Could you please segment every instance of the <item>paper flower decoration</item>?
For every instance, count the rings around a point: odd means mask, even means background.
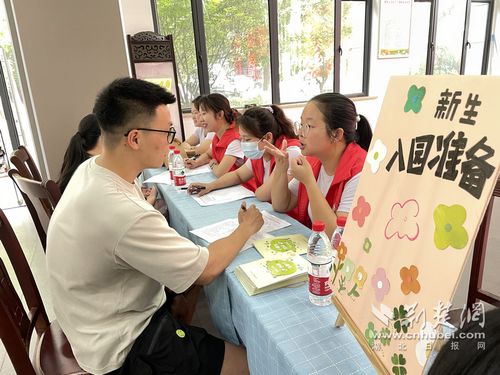
[[[380,166],[381,161],[386,157],[387,152],[387,148],[380,139],[377,139],[369,151],[367,155],[366,160],[370,165],[372,173],[376,173]]]
[[[417,267],[411,264],[410,268],[405,267],[401,268],[400,272],[400,276],[402,280],[401,287],[402,292],[407,295],[411,292],[415,293],[415,294],[419,293],[420,289],[420,284],[417,279],[419,272]]]
[[[367,253],[369,253],[372,246],[372,244],[369,238],[365,238],[363,245],[363,250]]]
[[[443,250],[450,246],[456,249],[464,249],[468,242],[468,234],[463,225],[466,219],[466,211],[464,207],[460,205],[456,205],[448,206],[441,204],[435,208],[433,216],[435,225],[434,242],[438,249]]]
[[[337,256],[340,261],[342,261],[344,260],[347,253],[347,248],[344,243],[345,242],[341,242],[338,247],[337,250]]]
[[[350,280],[355,269],[355,264],[349,259],[345,259],[344,263],[342,270],[341,270],[345,277],[345,281],[349,281]]]
[[[422,102],[426,92],[425,86],[418,89],[416,85],[412,85],[409,89],[407,95],[407,100],[404,107],[404,111],[408,113],[411,109],[415,113],[419,113],[422,107]]]
[[[377,302],[382,302],[383,298],[389,293],[390,287],[390,283],[387,278],[385,270],[382,268],[378,268],[374,274],[371,279],[371,284],[374,289]]]
[[[365,331],[364,335],[370,347],[372,347],[374,346],[374,342],[377,337],[377,331],[375,331],[374,323],[370,321]]]
[[[416,220],[416,218],[419,212],[419,205],[417,201],[411,198],[402,204],[396,202],[391,209],[391,218],[388,222],[385,229],[385,235],[386,239],[390,239],[396,235],[400,239],[406,238],[411,241],[415,240],[419,234],[419,226]]]
[[[369,203],[365,200],[364,196],[359,196],[358,199],[357,204],[352,211],[352,219],[357,222],[359,227],[363,227],[366,217],[369,215],[371,211],[371,207]]]
[[[392,373],[395,375],[406,375],[407,371],[405,367],[406,363],[406,359],[403,354],[400,354],[394,353],[392,357],[391,356],[391,361],[394,366],[392,368]]]
[[[362,266],[358,266],[354,274],[354,281],[357,286],[359,289],[363,288],[364,285],[367,278],[367,274],[363,267]]]

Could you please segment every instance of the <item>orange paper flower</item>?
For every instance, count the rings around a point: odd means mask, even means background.
[[[409,269],[406,267],[401,268],[400,272],[400,276],[402,280],[401,287],[402,292],[407,295],[411,292],[415,293],[415,294],[419,293],[420,289],[420,284],[418,280],[417,280],[419,272],[417,266],[411,265]]]
[[[338,253],[337,256],[339,259],[339,260],[343,261],[345,259],[347,252],[347,248],[343,242],[341,242],[338,247],[337,250]]]

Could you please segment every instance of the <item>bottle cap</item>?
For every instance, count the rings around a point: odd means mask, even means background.
[[[312,225],[312,230],[315,231],[324,231],[325,227],[325,223],[322,221],[314,221]]]
[[[174,145],[169,145],[169,149],[172,150],[173,150],[177,147]]]
[[[180,150],[176,149],[174,150],[174,154],[177,154],[175,155],[180,154]]]
[[[346,222],[347,218],[348,217],[343,216],[341,217],[337,217],[336,223],[338,227],[345,227]]]

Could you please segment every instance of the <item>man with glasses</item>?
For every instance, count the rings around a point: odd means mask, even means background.
[[[144,169],[160,167],[165,159],[169,144],[175,136],[168,105],[175,102],[174,96],[155,84],[131,78],[123,78],[113,82],[99,94],[94,109],[102,131],[103,147],[101,155],[88,160],[81,165],[73,176],[51,219],[48,232],[47,265],[55,315],[71,345],[77,361],[83,369],[93,374],[161,374],[166,373],[185,374],[248,373],[245,350],[234,346],[207,334],[205,330],[184,325],[173,318],[168,311],[163,285],[179,294],[194,284],[205,285],[217,277],[234,258],[248,238],[260,229],[263,223],[262,216],[254,205],[238,213],[240,225],[232,235],[211,244],[208,248],[201,247],[182,237],[170,227],[164,217],[144,200],[135,177]]]

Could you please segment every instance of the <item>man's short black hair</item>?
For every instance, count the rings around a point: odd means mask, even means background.
[[[132,78],[121,78],[115,80],[102,90],[98,95],[93,110],[98,120],[102,130],[106,133],[116,133],[123,130],[124,127],[138,117],[148,118],[153,116],[157,107],[163,104],[170,104],[175,102],[175,96],[158,85],[143,80]]]

